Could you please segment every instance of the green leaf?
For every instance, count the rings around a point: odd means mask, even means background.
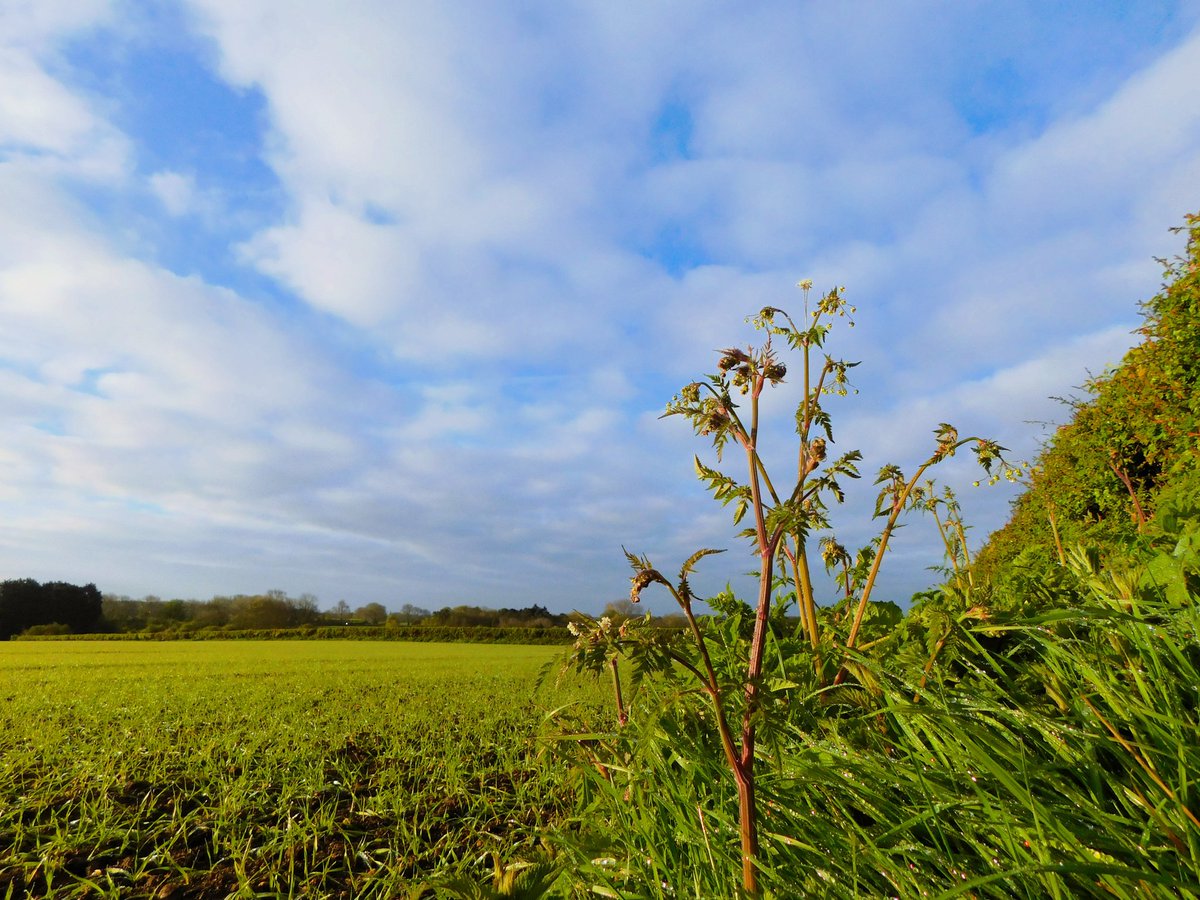
[[[689,557],[683,565],[678,576],[680,581],[686,580],[687,576],[692,572],[696,564],[704,557],[721,553],[726,552],[724,549],[702,549],[697,551]]]

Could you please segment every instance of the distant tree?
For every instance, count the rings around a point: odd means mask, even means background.
[[[232,614],[233,602],[232,598],[221,596],[215,596],[210,601],[197,603],[192,619],[196,626],[204,628],[217,628],[226,626],[229,622]]]
[[[495,610],[481,608],[477,606],[460,605],[441,609],[433,613],[430,618],[431,622],[438,625],[461,627],[494,626],[499,625],[499,613]]]
[[[605,604],[603,615],[607,616],[615,622],[620,623],[632,618],[639,618],[645,615],[645,611],[628,599],[622,599]]]
[[[8,639],[12,636],[20,633],[31,625],[47,623],[51,620],[39,618],[41,602],[41,585],[33,579],[15,579],[0,583],[0,639]]]
[[[287,600],[274,596],[259,595],[257,596],[239,596],[234,599],[229,625],[232,629],[274,629],[291,627],[293,623],[293,609]]]
[[[677,628],[682,629],[688,626],[686,616],[681,613],[674,613],[661,616],[654,616],[652,624],[664,628]]]
[[[105,631],[127,632],[140,630],[145,624],[142,603],[125,595],[105,594],[102,597],[102,622],[99,629]]]
[[[74,633],[85,633],[94,631],[100,622],[102,615],[102,596],[95,584],[90,583],[82,587],[63,582],[51,582],[42,586],[45,607],[42,621],[35,624],[57,623],[66,624]]]
[[[140,601],[141,617],[144,623],[143,630],[154,632],[165,630],[177,623],[168,621],[165,615],[166,604],[158,595],[147,595]]]
[[[428,617],[429,624],[463,627],[542,627],[567,624],[567,616],[551,614],[544,606],[536,605],[522,609],[513,609],[505,608],[497,610],[475,606],[461,605],[440,609]]]
[[[76,633],[94,631],[101,625],[103,600],[94,583],[82,587],[62,582],[50,582],[43,585],[32,579],[17,579],[3,582],[0,586],[0,639],[7,639],[33,626],[60,623]]]
[[[431,611],[427,609],[416,606],[410,603],[405,603],[401,608],[399,613],[395,613],[388,619],[395,619],[397,622],[410,624],[415,623],[427,618],[431,615]]]
[[[387,610],[383,605],[377,602],[372,602],[358,608],[355,612],[356,617],[363,620],[370,625],[382,625],[386,620],[388,615]]]
[[[215,596],[209,600],[162,600],[153,594],[137,600],[124,596],[109,594],[102,596],[102,620],[98,629],[118,632],[159,631],[173,629],[196,630],[200,629],[230,627],[237,629],[297,627],[319,621],[321,617],[317,598],[309,593],[294,599],[281,590],[272,590],[263,595]]]
[[[322,615],[322,620],[328,623],[342,625],[347,624],[353,616],[353,611],[345,600],[341,599],[329,610]]]
[[[320,619],[319,599],[311,593],[304,593],[297,599],[292,601],[297,623],[301,625],[314,623]]]
[[[163,604],[161,615],[166,620],[172,622],[182,622],[191,618],[188,606],[187,601],[180,599],[173,599]]]

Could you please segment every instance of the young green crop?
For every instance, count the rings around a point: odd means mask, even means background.
[[[555,651],[539,647],[287,641],[175,643],[0,643],[0,897],[196,897],[219,896],[403,897],[441,871],[478,863],[494,851],[508,858],[530,852],[541,832],[565,812],[566,785],[542,763],[534,738],[544,705],[564,698],[532,695],[537,673]]]

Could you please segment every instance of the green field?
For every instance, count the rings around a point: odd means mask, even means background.
[[[510,858],[531,850],[541,828],[563,814],[565,788],[542,762],[536,734],[546,708],[565,699],[555,688],[533,694],[538,671],[560,651],[544,647],[291,641],[172,643],[0,643],[0,897],[94,896],[175,898],[241,896],[396,897],[448,867],[471,866],[495,850]]]

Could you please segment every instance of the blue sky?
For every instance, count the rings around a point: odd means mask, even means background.
[[[867,476],[886,463],[919,464],[941,420],[1001,440],[1017,459],[1031,455],[1064,408],[1053,400],[1120,358],[1167,257],[1183,246],[1168,230],[1200,206],[1200,3],[472,3],[0,0],[0,463],[0,576],[92,582],[111,593],[192,597],[281,589],[335,603],[528,605],[596,611],[628,590],[622,544],[671,569],[701,545],[735,549],[708,562],[700,587],[711,592],[750,567],[725,514],[693,479],[692,453],[706,451],[683,422],[658,418],[675,389],[712,368],[713,349],[752,340],[742,318],[765,305],[799,308],[798,279],[845,286],[859,324],[833,336],[832,351],[855,360],[857,396],[831,405],[839,449],[862,448]],[[884,587],[897,600],[929,584],[937,556],[930,522],[914,518],[897,539]],[[972,489],[968,463],[956,460],[940,474],[959,490],[977,541],[1004,521],[1011,491]],[[871,536],[869,476],[834,518],[840,540],[858,546]],[[793,395],[784,387],[768,406],[767,454],[786,467]]]

